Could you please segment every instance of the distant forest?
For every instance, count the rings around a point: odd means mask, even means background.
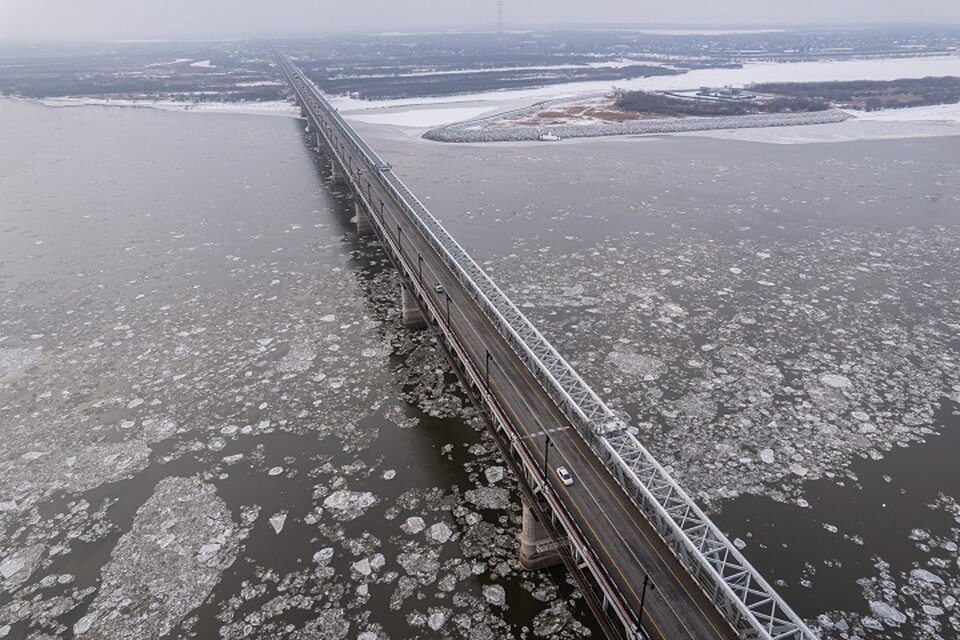
[[[630,91],[620,95],[616,103],[617,107],[623,110],[647,114],[670,116],[728,116],[764,113],[780,113],[822,111],[831,107],[827,102],[802,96],[777,98],[765,102],[745,101],[724,101],[675,98],[658,93],[639,91]]]
[[[960,102],[960,77],[927,77],[918,79],[902,79],[890,81],[843,81],[787,83],[767,83],[752,85],[750,89],[757,92],[787,96],[826,100],[836,105],[865,110],[873,110]]]

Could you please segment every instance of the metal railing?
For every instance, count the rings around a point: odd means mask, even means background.
[[[280,56],[286,74],[308,108],[319,109],[356,148],[374,176],[403,209],[492,324],[637,505],[677,557],[725,617],[746,638],[808,640],[817,638],[811,631],[636,438],[624,421],[617,417],[469,255],[330,104],[315,85],[286,56]]]

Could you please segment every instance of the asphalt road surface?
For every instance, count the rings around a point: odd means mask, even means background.
[[[652,638],[667,640],[690,639],[738,639],[738,635],[725,620],[608,471],[480,309],[391,194],[378,180],[380,168],[362,165],[357,184],[373,208],[375,223],[397,243],[414,277],[422,278],[423,286],[440,310],[449,309],[449,324],[477,370],[485,373],[488,352],[492,358],[489,365],[489,386],[519,437],[531,440],[539,464],[547,457],[551,490],[557,494],[618,587],[630,610],[639,612],[645,576],[649,579],[644,601],[642,625]],[[565,487],[556,476],[556,467],[563,465],[572,473],[575,482]],[[363,156],[355,149],[349,150],[354,164]],[[339,142],[352,147],[350,140],[340,137]]]

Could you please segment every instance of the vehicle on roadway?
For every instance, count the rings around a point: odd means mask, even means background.
[[[387,163],[384,162],[382,163],[377,164],[377,169],[382,172],[387,172],[391,170],[391,165]]]
[[[563,466],[556,467],[556,472],[563,485],[567,486],[571,486],[574,482],[572,474]]]
[[[434,288],[437,293],[443,293],[444,291],[444,287],[442,283],[438,283]]]

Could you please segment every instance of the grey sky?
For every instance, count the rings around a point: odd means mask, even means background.
[[[220,37],[356,30],[400,30],[457,27],[494,27],[496,20],[496,0],[11,0],[0,0],[0,39],[9,40],[115,38]],[[735,24],[739,25],[817,23],[960,22],[960,0],[672,0],[668,2],[644,0],[504,0],[507,25],[591,23],[606,24]]]

